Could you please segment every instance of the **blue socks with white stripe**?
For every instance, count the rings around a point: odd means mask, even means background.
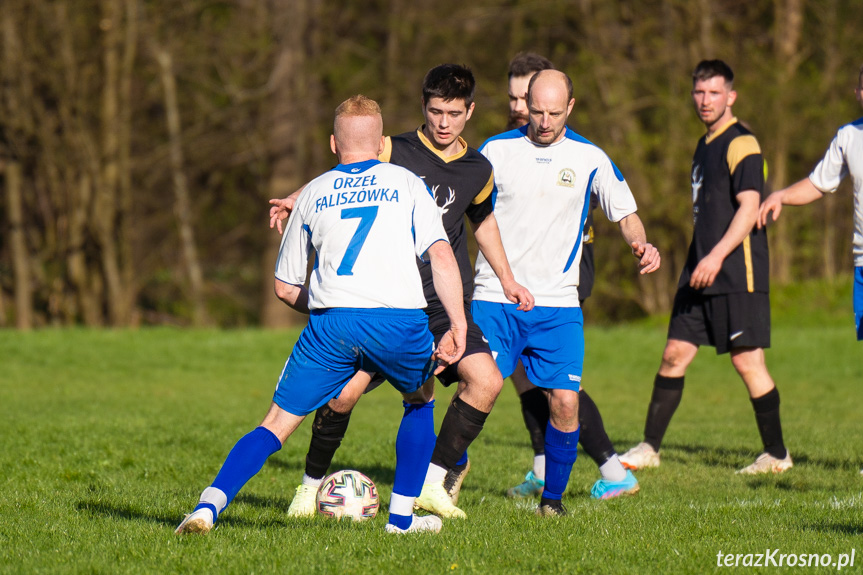
[[[403,529],[408,529],[412,522],[414,499],[420,495],[436,440],[434,429],[434,400],[425,404],[413,404],[403,403],[405,409],[396,440],[396,466],[393,490],[389,512],[389,523]]]
[[[213,512],[214,522],[219,515],[235,497],[242,487],[255,475],[259,472],[270,455],[280,450],[282,445],[277,436],[264,427],[257,427],[238,441],[227,457],[211,486],[205,489],[195,510],[206,508]]]
[[[580,428],[573,432],[565,432],[557,430],[549,421],[546,428],[545,439],[545,454],[546,458],[545,475],[545,486],[542,498],[560,501],[569,479],[572,468],[576,460],[579,434]]]

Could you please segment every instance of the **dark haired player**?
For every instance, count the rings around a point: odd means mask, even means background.
[[[437,375],[444,385],[459,384],[441,426],[422,493],[417,500],[417,506],[447,518],[464,518],[464,512],[455,506],[462,481],[469,467],[465,454],[468,447],[480,432],[503,384],[486,340],[469,313],[470,295],[473,291],[473,273],[468,255],[464,221],[465,214],[471,223],[479,248],[498,276],[508,299],[524,312],[533,308],[533,298],[527,289],[516,283],[503,249],[492,207],[492,198],[495,188],[491,164],[459,136],[474,109],[475,80],[469,69],[460,65],[446,64],[430,69],[423,82],[422,106],[425,123],[417,130],[388,138],[379,159],[405,167],[421,177],[432,192],[442,212],[442,220],[457,260],[464,285],[465,309],[468,325],[466,349],[462,361]],[[347,428],[351,410],[368,383],[359,376],[341,395],[317,411],[304,476],[289,510],[291,516],[308,516],[314,513],[315,492],[327,470]],[[432,272],[428,265],[418,262],[428,305],[429,328],[437,338],[449,330],[449,320],[434,293]],[[271,226],[278,223],[292,203],[288,200],[271,200]]]
[[[637,493],[640,489],[637,479],[621,465],[615,449],[605,430],[602,417],[596,404],[584,389],[579,388],[578,414],[580,427],[579,442],[584,450],[596,463],[602,476],[592,487],[591,496],[598,499],[606,499]],[[529,433],[534,454],[533,468],[526,474],[523,482],[507,490],[507,496],[514,498],[522,498],[538,495],[542,492],[545,482],[545,432],[549,418],[548,402],[544,389],[531,384],[520,361],[511,377],[519,397],[525,425]],[[510,112],[508,129],[518,128],[528,124],[527,90],[531,79],[538,71],[554,69],[552,62],[537,54],[528,52],[517,54],[510,62],[508,74],[508,89]],[[582,304],[591,294],[595,274],[593,240],[593,211],[599,203],[596,194],[591,194],[589,208],[583,228],[583,243],[579,271],[578,296]]]
[[[654,386],[645,427],[644,441],[621,456],[621,462],[633,469],[659,466],[661,441],[682,396],[685,372],[701,345],[713,346],[719,354],[729,353],[733,364],[748,390],[764,449],[755,462],[737,472],[742,474],[781,473],[792,467],[792,460],[784,444],[780,420],[779,394],[766,366],[764,351],[770,344],[769,264],[766,231],[756,228],[764,181],[764,163],[757,139],[733,116],[731,108],[736,100],[732,70],[720,59],[699,62],[694,72],[692,96],[696,112],[708,131],[699,141],[694,155],[691,174],[694,228],[688,256],[678,284],[668,331],[668,338]]]

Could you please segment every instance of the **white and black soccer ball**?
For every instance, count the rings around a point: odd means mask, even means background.
[[[347,518],[357,521],[367,520],[376,516],[379,508],[379,498],[376,486],[370,478],[357,470],[341,470],[327,476],[323,479],[316,496],[316,509],[319,514],[338,519]]]

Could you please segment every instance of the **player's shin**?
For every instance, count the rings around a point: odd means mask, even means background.
[[[784,459],[787,455],[787,450],[784,444],[780,416],[780,399],[778,390],[775,386],[771,391],[760,397],[751,399],[758,427],[764,446],[764,451],[778,459]]]
[[[597,406],[585,390],[581,389],[579,393],[579,441],[586,454],[594,460],[602,473],[604,478],[613,481],[622,481],[625,475],[625,470],[618,460],[616,451],[604,428],[602,417]]]
[[[544,453],[545,445],[545,431],[549,418],[548,400],[541,388],[535,387],[526,391],[519,396],[523,418],[527,429],[530,435],[531,444],[534,450],[535,455],[540,455]]]
[[[445,472],[455,467],[466,452],[470,444],[474,441],[481,431],[488,414],[477,409],[467,403],[457,396],[452,401],[443,420],[431,458],[431,463],[425,483],[429,483],[443,480],[443,474],[439,477],[431,476],[433,467],[437,467]]]
[[[280,450],[282,445],[277,436],[264,427],[258,427],[237,441],[210,487],[204,490],[195,511],[203,508],[207,508],[214,512],[213,518],[214,522],[220,513],[227,507],[244,485],[255,475],[259,472],[270,455]]]
[[[396,466],[393,490],[390,506],[389,523],[404,530],[411,526],[414,500],[421,492],[426,470],[435,444],[434,423],[434,401],[423,404],[412,404],[404,403],[405,410],[396,439]]]
[[[352,412],[340,413],[325,405],[317,410],[312,427],[312,434],[306,458],[304,483],[307,478],[320,481],[327,473],[335,453],[339,447],[346,433]]]
[[[662,440],[673,416],[681,400],[684,386],[684,377],[667,377],[657,374],[655,378],[654,387],[646,421],[644,435],[645,441],[653,447],[654,451],[659,451]]]
[[[542,495],[542,499],[560,500],[566,488],[572,468],[576,460],[579,435],[579,428],[572,432],[565,432],[557,429],[549,422],[545,435],[546,468],[545,487]]]

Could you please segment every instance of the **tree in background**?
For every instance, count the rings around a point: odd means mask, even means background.
[[[546,55],[575,79],[574,129],[616,157],[639,200],[641,216],[666,258],[660,275],[639,279],[617,242],[605,241],[615,230],[599,226],[596,247],[598,269],[592,317],[618,318],[667,311],[689,238],[691,146],[702,130],[690,110],[688,73],[699,59],[721,57],[736,69],[741,111],[762,143],[774,186],[806,176],[837,123],[855,118],[854,102],[845,97],[863,50],[857,23],[863,20],[863,3],[852,0],[656,0],[638,3],[615,0],[476,0],[370,0],[361,4],[321,0],[184,0],[3,0],[0,27],[0,325],[26,327],[75,324],[125,326],[143,324],[285,325],[303,318],[286,316],[272,293],[272,271],[278,237],[266,227],[267,198],[288,193],[334,162],[327,146],[329,112],[348,95],[360,93],[382,101],[388,134],[416,128],[417,89],[427,69],[446,61],[470,65],[478,80],[477,109],[465,135],[473,147],[501,130],[506,121],[505,71],[511,55],[529,49]],[[774,242],[774,280],[780,283],[806,277],[833,277],[849,250],[852,218],[832,197],[818,206],[823,222],[798,213],[769,233],[789,236]]]

